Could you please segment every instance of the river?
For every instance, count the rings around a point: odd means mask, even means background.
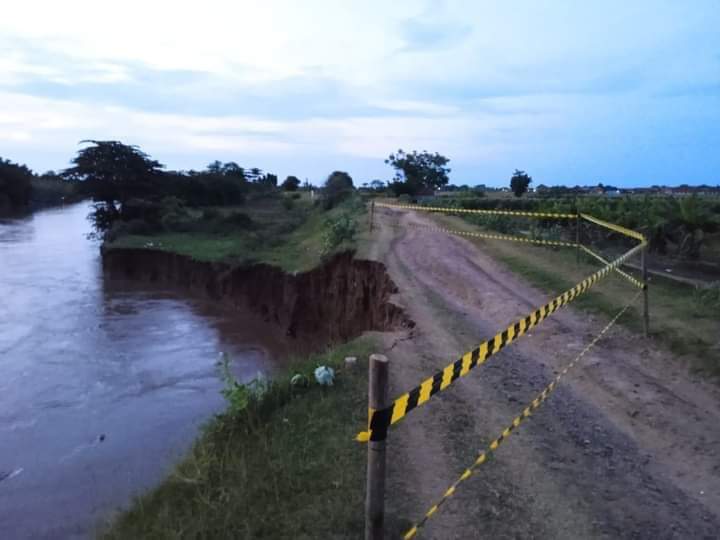
[[[138,494],[160,481],[189,447],[203,422],[222,409],[221,383],[217,360],[221,350],[230,353],[237,375],[245,380],[271,368],[273,356],[248,327],[243,331],[230,321],[233,316],[208,302],[186,299],[180,294],[124,283],[106,283],[103,278],[98,243],[85,238],[90,229],[87,202],[63,208],[41,211],[22,219],[0,221],[0,538],[85,538],[93,536],[106,520]]]

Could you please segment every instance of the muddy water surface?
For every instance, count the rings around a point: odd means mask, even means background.
[[[267,347],[273,338],[251,321],[239,325],[237,317],[207,302],[186,299],[180,294],[123,283],[109,283],[103,280],[98,244],[86,238],[88,205],[84,204],[44,211],[27,218],[0,221],[0,538],[86,538],[93,535],[98,525],[133,496],[161,480],[173,463],[188,449],[201,424],[223,407],[217,361],[220,351],[230,352],[237,375],[247,379],[271,368],[279,349]]]

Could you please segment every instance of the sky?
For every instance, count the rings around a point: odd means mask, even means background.
[[[0,157],[23,163],[40,172],[66,168],[83,139],[117,140],[136,145],[171,169],[201,169],[215,158],[319,183],[333,170],[347,170],[358,184],[376,178],[388,180],[394,172],[383,160],[396,149],[438,152],[450,158],[452,184],[506,185],[515,168],[527,171],[537,185],[606,183],[621,186],[720,183],[720,1],[515,1],[511,2],[288,0],[239,1],[129,0],[114,3],[79,0],[21,0],[3,4],[0,20]]]

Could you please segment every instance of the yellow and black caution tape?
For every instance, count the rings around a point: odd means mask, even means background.
[[[586,220],[608,229],[609,229],[629,237],[635,238],[644,244],[646,240],[644,235],[636,231],[614,224],[605,221],[586,214],[580,213],[580,217]]]
[[[500,234],[495,234],[456,230],[437,227],[432,227],[410,223],[409,226],[416,228],[437,232],[441,232],[450,234],[488,239],[510,241],[541,245],[567,247],[577,247],[578,243],[559,241],[552,240],[536,239],[525,237]]]
[[[616,266],[615,271],[629,281],[634,285],[642,289],[646,288],[646,284],[629,274],[625,272]],[[606,265],[610,262],[600,255],[585,246],[580,243],[580,248],[588,254],[595,258],[601,262]]]
[[[368,430],[358,433],[356,440],[361,442],[385,440],[389,426],[398,422],[412,410],[425,403],[433,396],[444,390],[459,378],[465,376],[472,369],[486,362],[490,357],[534,327],[550,315],[582,294],[643,247],[644,243],[636,246],[606,266],[551,301],[497,334],[492,338],[483,342],[477,347],[425,380],[419,385],[395,399],[391,405],[383,409],[375,410],[369,409]]]
[[[511,424],[502,431],[500,435],[489,444],[486,450],[480,453],[472,465],[464,471],[460,477],[449,487],[436,504],[432,505],[420,521],[406,532],[403,537],[406,540],[413,538],[418,532],[446,501],[454,495],[458,486],[473,475],[480,466],[487,461],[488,457],[502,444],[521,423],[531,416],[557,387],[560,381],[597,343],[638,298],[639,291],[632,300],[616,314],[613,318],[591,342],[569,363],[565,367],[535,399],[517,416],[512,420]]]
[[[400,209],[430,212],[459,213],[467,213],[489,215],[499,215],[525,217],[539,218],[543,219],[547,218],[554,219],[577,219],[578,214],[535,212],[504,210],[491,210],[469,209],[446,207],[436,207],[413,205],[406,205],[387,203],[375,203],[376,207],[396,208]]]

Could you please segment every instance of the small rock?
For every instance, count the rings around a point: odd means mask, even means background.
[[[350,357],[346,357],[344,360],[345,366],[348,368],[353,368],[357,363],[357,357],[351,356]]]
[[[106,436],[105,434],[101,434],[99,437],[99,441],[102,442],[105,440]]]

